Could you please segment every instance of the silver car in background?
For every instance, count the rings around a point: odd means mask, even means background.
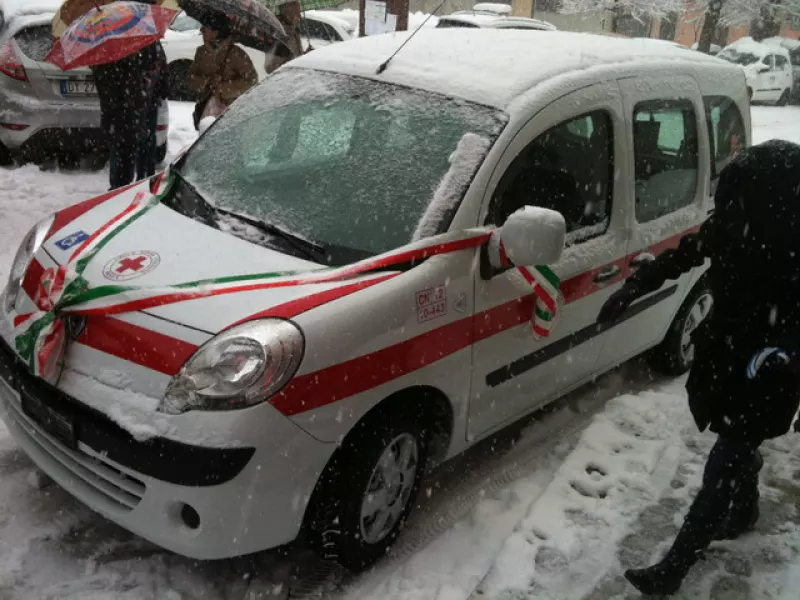
[[[53,14],[11,15],[6,22],[0,10],[0,164],[8,163],[14,159],[37,161],[55,157],[73,157],[88,153],[105,154],[107,145],[101,128],[100,109],[96,88],[88,68],[65,71],[43,60],[52,47],[51,24]],[[158,163],[166,157],[169,117],[169,110],[166,101],[159,110],[158,131]]]

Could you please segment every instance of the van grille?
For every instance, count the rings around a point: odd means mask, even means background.
[[[101,455],[84,444],[79,444],[77,451],[71,449],[44,431],[34,422],[24,414],[15,396],[7,397],[6,404],[9,414],[17,426],[15,433],[25,437],[31,443],[36,445],[54,461],[85,490],[110,510],[123,513],[130,512],[139,504],[147,489],[143,482],[124,473],[110,463]],[[5,385],[1,380],[0,385]]]

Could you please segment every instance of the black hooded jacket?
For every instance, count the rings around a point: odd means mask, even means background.
[[[711,317],[695,332],[696,358],[687,383],[691,411],[701,431],[710,425],[711,430],[721,435],[759,441],[786,434],[800,403],[800,374],[792,370],[762,372],[753,380],[746,378],[746,368],[754,354],[765,347],[780,347],[787,351],[796,365],[800,359],[800,146],[780,141],[772,141],[745,150],[722,172],[715,198],[715,211],[698,233],[684,237],[677,249],[665,252],[654,262],[641,269],[625,283],[641,295],[657,290],[667,281],[711,259],[707,276],[715,302]]]

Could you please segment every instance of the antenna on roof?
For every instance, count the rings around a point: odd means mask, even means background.
[[[435,8],[433,12],[426,17],[426,18],[386,61],[381,64],[377,69],[376,74],[382,74],[387,68],[392,59],[398,54],[425,25],[441,8],[444,4],[446,0],[442,0],[442,2]]]

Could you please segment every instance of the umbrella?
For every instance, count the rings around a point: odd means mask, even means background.
[[[175,11],[157,6],[129,1],[121,1],[101,6],[92,10],[75,20],[55,43],[45,60],[64,70],[114,62],[133,54],[160,39],[176,15]]]
[[[116,0],[66,0],[57,11],[52,20],[52,34],[55,39],[59,38],[74,21],[91,10],[103,5],[114,2]],[[150,3],[178,11],[180,10],[177,0],[158,0]]]
[[[243,45],[264,51],[270,51],[276,41],[288,47],[288,38],[284,29],[279,20],[267,9],[263,3],[256,0],[179,0],[181,8],[191,17],[202,23],[212,18],[225,17],[228,21],[235,40]]]

